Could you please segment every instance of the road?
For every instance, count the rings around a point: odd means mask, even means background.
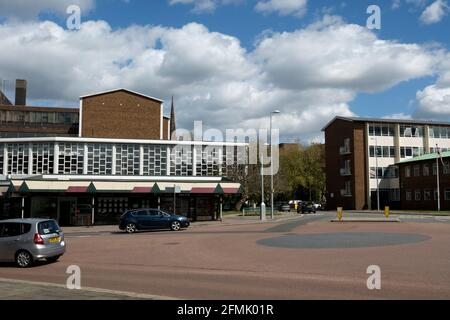
[[[81,269],[81,286],[184,299],[420,299],[450,299],[450,217],[403,217],[399,223],[330,223],[332,214],[322,213],[275,223],[250,223],[238,225],[226,225],[216,224],[194,227],[179,232],[161,231],[146,232],[130,235],[119,233],[80,234],[67,235],[68,251],[57,264],[41,263],[31,269],[18,269],[11,265],[0,264],[0,278],[16,279],[61,284],[66,284],[66,267],[77,264]],[[368,290],[366,283],[368,276],[367,267],[374,264],[381,268],[381,290]]]

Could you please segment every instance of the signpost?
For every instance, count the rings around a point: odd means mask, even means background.
[[[174,185],[174,211],[173,213],[176,214],[176,195],[177,193],[181,193],[181,187],[179,186]]]

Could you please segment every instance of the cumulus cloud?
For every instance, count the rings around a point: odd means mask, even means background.
[[[414,115],[415,117],[428,118],[438,120],[450,120],[450,54],[443,57],[439,66],[439,76],[435,84],[428,86],[422,90],[417,92],[416,96],[418,107]]]
[[[424,10],[420,17],[420,21],[425,24],[429,25],[430,24],[438,23],[439,22],[447,15],[449,8],[448,4],[443,0],[436,0]]]
[[[31,103],[60,103],[64,105],[76,105],[78,96],[119,87],[124,87],[167,100],[174,94],[179,127],[191,128],[194,120],[203,120],[206,126],[220,129],[269,127],[268,114],[276,108],[281,110],[282,114],[274,118],[274,126],[282,129],[284,139],[318,140],[321,127],[335,115],[354,116],[349,106],[359,92],[378,92],[392,87],[401,82],[432,74],[435,57],[433,52],[418,45],[382,40],[364,26],[347,24],[338,18],[326,17],[320,21],[298,31],[267,34],[258,41],[251,51],[246,50],[237,38],[209,30],[201,24],[191,23],[179,28],[136,26],[113,30],[105,21],[88,21],[83,23],[79,31],[68,31],[52,22],[7,22],[0,25],[0,79],[28,78]]]
[[[59,14],[65,14],[67,9],[71,5],[78,5],[81,9],[82,13],[86,13],[93,9],[95,5],[95,0],[38,0],[40,1],[32,0],[0,0],[0,17],[25,20],[36,18],[40,14],[49,12]]]
[[[258,1],[255,7],[256,11],[264,13],[277,13],[281,15],[292,15],[302,17],[306,12],[307,0],[261,0],[263,1]]]

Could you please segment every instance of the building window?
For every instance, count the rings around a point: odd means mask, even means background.
[[[28,144],[8,144],[8,173],[14,175],[24,175],[29,174],[28,169],[29,161]]]
[[[3,144],[0,144],[0,174],[4,174],[3,172],[4,156],[4,148]]]
[[[406,190],[405,193],[405,197],[406,201],[411,201],[412,199],[412,192],[408,190]]]
[[[443,167],[443,173],[445,174],[449,174],[450,172],[450,166],[448,161],[446,162],[444,162]]]
[[[112,166],[113,166],[112,162],[113,148],[111,144],[87,144],[88,151],[87,156],[87,174],[98,175],[112,175]]]
[[[192,146],[184,145],[179,145],[172,148],[170,152],[170,171],[171,175],[180,176],[193,176],[193,155]]]
[[[220,176],[220,168],[222,164],[222,159],[221,155],[222,149],[221,147],[206,147],[196,146],[196,176]],[[350,160],[346,160],[344,166],[345,175],[350,172]]]
[[[34,144],[33,147],[33,170],[32,174],[53,174],[54,166],[54,144]]]
[[[400,153],[401,158],[415,157],[420,156],[424,154],[424,148],[422,147],[401,147],[400,149],[401,155]]]
[[[167,174],[167,147],[162,145],[147,145],[143,147],[143,174],[149,176],[163,176]]]
[[[427,201],[431,201],[432,199],[432,190],[425,190],[424,193],[424,200]]]
[[[390,124],[369,124],[369,136],[394,136],[394,125]]]
[[[430,127],[429,132],[430,138],[434,138],[439,139],[439,138],[443,139],[447,139],[450,138],[450,128],[444,127]]]
[[[415,165],[414,168],[414,175],[415,177],[419,177],[420,175],[420,167],[419,165]]]
[[[432,171],[433,175],[437,175],[437,164],[435,163],[433,163],[432,167]]]
[[[140,161],[140,149],[139,145],[134,145],[120,144],[116,146],[116,175],[139,175]]]
[[[352,186],[351,181],[345,181],[345,185],[344,188],[341,193],[342,193],[343,196],[352,196]]]
[[[429,164],[424,164],[423,167],[423,176],[428,176],[430,175]]]
[[[444,196],[446,201],[449,201],[450,199],[450,189],[446,188],[448,189],[445,189]]]
[[[420,201],[421,199],[421,190],[415,190],[415,201]]]
[[[423,137],[423,127],[417,126],[413,126],[401,125],[400,128],[400,136],[403,137]]]
[[[411,167],[407,166],[405,168],[405,177],[411,177]]]
[[[84,160],[84,144],[68,143],[60,143],[59,146],[58,169],[60,174],[76,174],[80,175],[83,174]]]
[[[438,193],[437,189],[434,189],[434,200],[436,200],[437,202],[438,198]]]

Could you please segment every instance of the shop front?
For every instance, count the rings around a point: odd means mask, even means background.
[[[43,218],[49,218],[57,220],[61,226],[85,226],[94,225],[117,224],[122,214],[128,209],[147,208],[158,208],[168,212],[187,216],[191,221],[214,220],[221,218],[221,202],[224,195],[240,193],[240,184],[226,182],[212,183],[160,182],[90,181],[59,181],[37,180],[25,180],[23,181],[12,181],[11,189],[15,191],[11,197],[24,204],[20,211],[23,211],[24,217]]]

